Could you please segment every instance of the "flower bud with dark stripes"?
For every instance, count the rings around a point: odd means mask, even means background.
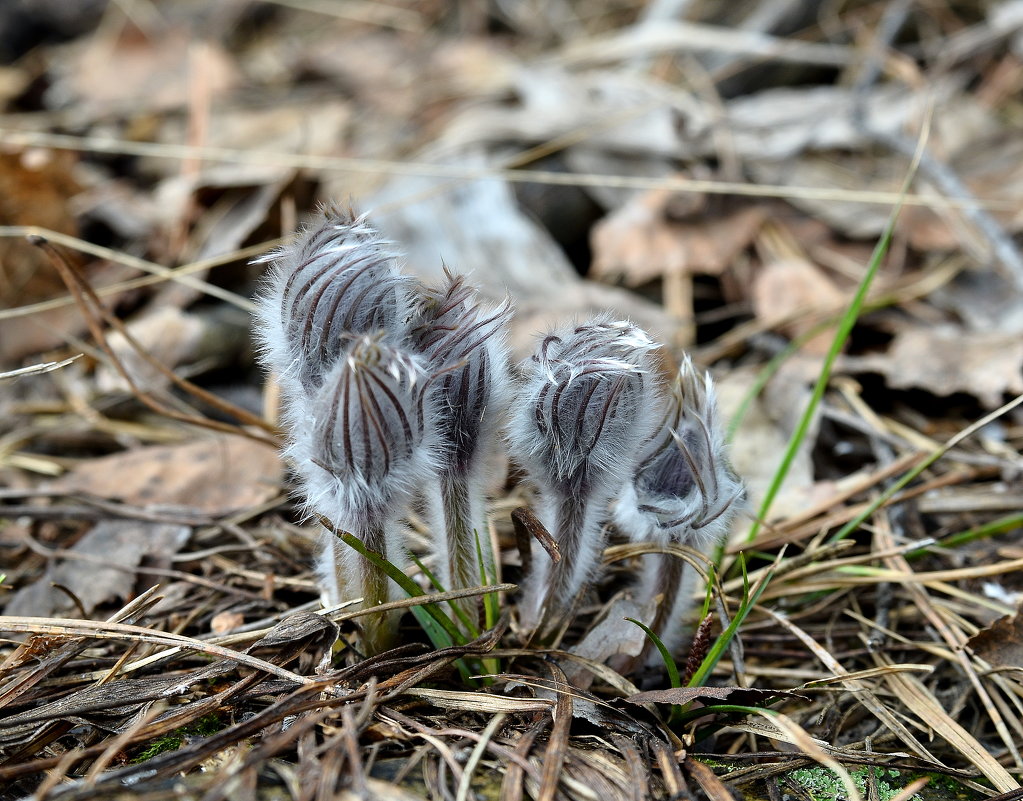
[[[424,393],[426,377],[420,358],[387,343],[382,335],[358,337],[331,368],[294,432],[294,441],[289,450],[302,480],[310,508],[330,519],[338,527],[359,537],[367,547],[402,567],[406,561],[405,532],[401,524],[419,481],[434,465],[433,448],[434,436],[425,419],[429,414]],[[392,600],[390,581],[381,570],[328,533],[319,565],[320,579],[331,604],[361,596],[365,608]],[[376,652],[390,644],[395,618],[364,617],[365,649]]]
[[[439,470],[432,474],[425,491],[426,509],[438,556],[437,577],[444,590],[460,589],[479,585],[484,580],[477,554],[477,543],[484,554],[490,554],[484,507],[485,473],[488,457],[497,441],[499,422],[507,403],[508,357],[505,342],[511,307],[507,301],[493,308],[479,302],[475,289],[465,285],[463,278],[446,273],[446,283],[442,288],[423,288],[412,332],[412,341],[436,376],[430,391],[438,435]],[[476,602],[469,598],[458,606],[475,626]],[[486,559],[487,573],[492,574],[492,559]]]
[[[353,335],[383,330],[399,341],[404,334],[410,307],[409,292],[410,279],[399,272],[397,255],[375,230],[353,212],[332,207],[325,210],[321,220],[305,229],[293,242],[258,260],[271,263],[258,311],[261,325],[257,329],[264,364],[278,375],[287,403],[302,393],[311,395],[321,386],[327,373],[343,354]]]
[[[658,430],[642,447],[636,468],[615,509],[615,518],[620,528],[636,540],[690,545],[696,548],[705,548],[718,542],[727,534],[743,493],[743,487],[731,470],[718,414],[711,375],[698,373],[687,355],[674,382],[660,404],[663,411]],[[652,627],[668,644],[676,644],[687,593],[680,593],[683,565],[682,560],[666,555],[645,556],[642,576],[636,587],[637,601],[647,603],[659,594],[662,599]]]
[[[650,353],[654,346],[647,334],[631,323],[598,318],[581,325],[567,327],[544,337],[535,356],[523,363],[524,385],[516,400],[509,432],[514,457],[526,468],[539,490],[538,516],[557,542],[561,559],[553,565],[546,555],[534,546],[533,573],[523,589],[522,618],[525,626],[538,628],[541,638],[549,639],[579,594],[594,576],[605,542],[604,526],[610,502],[632,476],[638,448],[651,433],[651,410],[657,394]]]

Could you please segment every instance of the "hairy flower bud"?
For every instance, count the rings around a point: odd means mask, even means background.
[[[663,414],[659,427],[642,447],[632,480],[627,484],[615,509],[615,522],[635,540],[691,545],[702,549],[720,541],[727,532],[743,490],[728,464],[724,439],[719,425],[713,384],[709,374],[699,375],[687,355],[672,386],[662,402]],[[673,556],[653,554],[644,557],[642,573],[634,591],[641,606],[661,595],[657,613],[651,627],[669,648],[675,647],[680,639],[689,593],[683,587],[685,580],[683,562]]]
[[[542,637],[550,634],[557,616],[567,610],[593,573],[604,545],[603,525],[610,501],[631,476],[638,446],[649,436],[651,403],[655,395],[649,355],[654,345],[644,331],[630,323],[598,319],[545,336],[536,354],[522,366],[526,381],[516,403],[509,434],[514,453],[540,489],[539,517],[558,543],[561,559],[554,566],[539,552],[533,561],[534,572],[523,592],[523,619],[526,625],[539,625]]]
[[[437,399],[437,419],[445,460],[456,470],[467,470],[485,447],[494,431],[507,386],[507,355],[505,343],[507,325],[512,313],[511,304],[506,301],[493,309],[480,304],[474,289],[465,285],[463,277],[446,274],[447,282],[443,290],[424,288],[411,340],[435,372],[439,373],[433,392]]]
[[[379,335],[358,337],[326,375],[321,387],[306,404],[300,404],[305,419],[296,419],[293,441],[288,451],[303,482],[309,506],[339,527],[359,537],[367,547],[399,565],[405,562],[404,531],[399,520],[406,515],[416,485],[433,464],[433,435],[426,424],[425,373],[419,358],[389,344]],[[318,573],[330,604],[361,596],[363,607],[375,606],[392,599],[392,587],[384,572],[344,545],[328,532],[325,536]],[[378,652],[390,643],[396,618],[392,615],[382,620],[377,615],[364,621],[364,641],[367,651]]]
[[[687,355],[664,403],[665,409],[658,430],[642,447],[632,481],[617,508],[620,522],[630,530],[641,534],[640,538],[700,544],[717,540],[727,531],[736,501],[742,494],[742,487],[731,471],[726,455],[723,435],[717,420],[716,400],[710,374],[699,375]]]
[[[295,241],[259,260],[272,263],[259,306],[260,326],[256,333],[262,341],[263,359],[268,368],[277,373],[288,401],[302,392],[312,395],[322,384],[327,373],[344,352],[353,335],[383,330],[401,338],[409,312],[409,279],[398,271],[397,256],[363,217],[333,207],[326,209],[320,222],[307,228]]]
[[[463,278],[447,274],[444,288],[423,288],[411,339],[437,377],[430,390],[438,437],[438,470],[432,474],[425,492],[426,510],[437,550],[437,575],[444,589],[459,589],[478,585],[482,578],[477,552],[477,541],[485,554],[489,553],[484,504],[485,469],[491,446],[496,443],[499,421],[505,406],[509,378],[505,336],[512,308],[507,301],[493,308],[479,304],[475,290],[465,285]],[[464,616],[472,623],[475,613],[474,599],[457,603]],[[488,574],[492,572],[492,559],[486,559]]]

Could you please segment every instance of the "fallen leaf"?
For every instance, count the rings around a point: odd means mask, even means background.
[[[219,436],[178,445],[145,447],[84,462],[48,485],[49,490],[72,493],[79,492],[141,506],[183,507],[195,512],[215,516],[251,507],[272,498],[278,493],[283,474],[283,464],[274,448],[241,437]]]
[[[846,296],[832,280],[826,276],[822,270],[808,260],[792,258],[766,264],[754,277],[751,294],[754,313],[766,326],[771,327],[777,320],[787,318],[802,311],[802,316],[785,325],[782,330],[793,340],[804,334],[820,321],[811,310],[840,308]],[[834,336],[833,331],[825,330],[803,344],[802,349],[804,353],[820,355],[827,353]]]
[[[210,630],[213,634],[222,635],[227,633],[241,626],[244,622],[244,615],[236,612],[221,612],[214,616],[210,623]]]
[[[169,369],[200,362],[211,367],[224,364],[244,347],[247,336],[248,318],[243,312],[232,310],[186,312],[174,305],[159,305],[129,323],[126,328],[147,354]],[[120,332],[116,331],[108,335],[108,344],[140,390],[150,391],[168,386],[170,380],[139,353]],[[131,388],[118,370],[104,364],[96,370],[96,388],[101,393],[128,392]]]
[[[592,233],[593,261],[590,270],[590,277],[611,281],[622,280],[626,286],[634,287],[671,273],[718,275],[724,271],[751,242],[765,219],[766,211],[761,207],[748,207],[725,217],[702,220],[697,224],[680,220],[698,210],[690,206],[681,211],[673,208],[684,195],[667,190],[653,190],[636,197],[598,223]]]
[[[924,389],[938,396],[946,396],[960,392],[976,397],[986,408],[995,408],[1003,403],[1005,394],[1023,394],[1023,338],[1017,333],[985,332],[968,331],[956,325],[916,326],[898,332],[886,354],[862,357],[849,361],[848,366],[863,371],[879,372],[887,378],[888,386],[894,389]]]
[[[50,98],[77,99],[79,112],[89,116],[122,111],[137,113],[143,109],[148,113],[185,106],[194,92],[194,82],[201,79],[204,90],[213,100],[222,96],[239,83],[238,72],[227,52],[210,41],[198,41],[195,32],[182,27],[165,29],[159,36],[149,37],[132,26],[127,26],[115,39],[107,36],[85,40],[84,44],[67,47],[53,66],[56,79],[49,92]]]
[[[68,557],[53,561],[42,577],[33,583],[16,591],[6,605],[5,615],[78,616],[77,607],[67,593],[54,586],[63,587],[77,598],[87,614],[101,605],[116,600],[125,601],[133,594],[137,578],[136,569],[147,555],[169,556],[177,552],[188,540],[192,528],[185,526],[120,520],[100,521],[69,549]]]
[[[979,657],[996,667],[1010,667],[1023,668],[1023,610],[1018,610],[1015,614],[1003,616],[975,634],[967,642],[967,646]]]

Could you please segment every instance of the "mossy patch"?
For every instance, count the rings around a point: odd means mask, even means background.
[[[178,750],[184,743],[186,738],[211,736],[222,729],[225,724],[217,714],[211,713],[186,726],[155,739],[142,749],[133,759],[132,763],[142,763],[162,753]]]

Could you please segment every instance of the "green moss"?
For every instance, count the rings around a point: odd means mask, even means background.
[[[845,788],[837,774],[823,767],[816,766],[794,770],[788,774],[788,780],[799,785],[816,801],[849,801]],[[900,779],[901,772],[894,769],[874,768],[875,783],[880,801],[887,801],[897,794],[907,782]],[[863,799],[867,797],[867,789],[868,767],[850,769],[850,774]],[[910,801],[920,801],[920,795],[913,795]],[[898,780],[890,784],[888,779]]]
[[[153,740],[138,753],[131,762],[136,763],[144,762],[162,753],[176,750],[182,746],[186,737],[205,737],[216,733],[224,727],[224,723],[217,714],[211,713],[186,726]]]

